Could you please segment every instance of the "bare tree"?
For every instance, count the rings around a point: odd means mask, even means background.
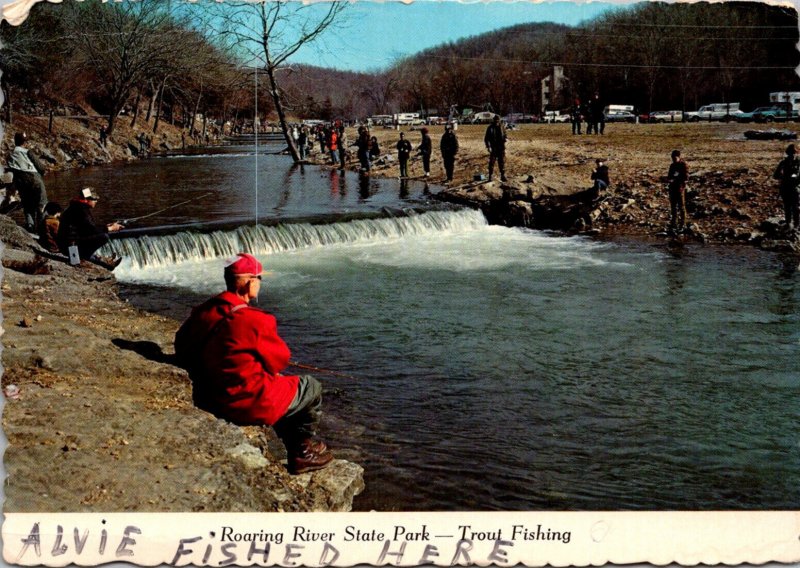
[[[206,29],[213,31],[225,44],[233,48],[247,64],[255,63],[267,77],[270,95],[287,145],[294,161],[299,162],[300,156],[290,132],[285,110],[283,97],[277,75],[286,66],[289,59],[303,47],[316,41],[337,19],[347,6],[344,2],[336,0],[326,4],[320,3],[308,5],[290,2],[251,2],[235,1],[213,4],[196,4],[206,13],[205,24]]]
[[[112,134],[116,118],[130,97],[134,88],[144,83],[148,78],[160,76],[159,69],[171,61],[175,51],[174,33],[177,29],[172,23],[171,17],[165,4],[156,0],[142,0],[137,2],[125,2],[106,5],[93,2],[68,4],[68,19],[70,36],[79,54],[79,63],[93,71],[103,89],[108,104],[109,118],[107,132]]]

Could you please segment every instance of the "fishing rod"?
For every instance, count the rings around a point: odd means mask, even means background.
[[[142,216],[116,221],[121,225],[126,225],[130,223],[162,213],[169,210],[189,203],[208,196],[213,194],[215,192],[208,192],[204,194],[170,206],[148,214]]]
[[[304,364],[292,361],[290,361],[289,366],[295,367],[301,369],[319,372],[327,374],[344,378],[357,379],[359,378],[351,375],[327,369]]]

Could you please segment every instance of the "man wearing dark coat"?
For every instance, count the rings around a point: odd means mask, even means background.
[[[440,150],[442,155],[447,181],[450,182],[453,180],[455,157],[458,151],[459,147],[458,139],[453,129],[452,125],[448,124],[442,137],[440,143]]]
[[[800,197],[798,194],[798,185],[800,182],[800,159],[796,155],[795,144],[790,144],[786,149],[786,156],[779,164],[773,175],[773,178],[780,181],[780,186],[779,190],[783,205],[784,210],[786,227],[789,229],[800,229]]]
[[[507,137],[505,129],[500,121],[500,117],[495,115],[492,122],[487,129],[485,135],[484,140],[486,147],[490,154],[489,159],[489,167],[488,180],[492,180],[494,164],[497,160],[499,170],[501,175],[501,181],[507,181],[505,174],[505,148]]]
[[[96,205],[99,198],[89,186],[80,190],[78,196],[72,199],[69,205],[61,216],[57,237],[58,246],[62,254],[69,256],[69,248],[74,245],[78,248],[79,255],[81,260],[86,260],[113,270],[120,262],[120,258],[110,259],[97,256],[96,251],[109,241],[108,233],[118,231],[124,227],[118,223],[112,223],[102,227],[98,227],[92,215],[92,210]]]

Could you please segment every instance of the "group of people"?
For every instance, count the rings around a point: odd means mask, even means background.
[[[573,105],[570,110],[570,117],[572,128],[572,134],[581,135],[582,121],[586,121],[586,134],[604,134],[605,124],[604,105],[597,91],[588,103],[582,104],[580,99],[576,98]]]
[[[501,176],[501,181],[506,181],[505,170],[505,147],[507,140],[506,130],[499,117],[496,115],[486,131],[484,140],[489,156],[489,181],[491,181],[495,163],[497,163]],[[439,145],[447,182],[453,182],[456,156],[459,150],[459,142],[453,124],[449,123],[445,126]],[[420,128],[421,138],[420,143],[416,149],[422,161],[423,177],[428,178],[430,174],[430,167],[433,148],[433,142],[427,127]],[[399,167],[399,175],[401,179],[409,177],[408,165],[413,149],[411,142],[405,138],[405,134],[400,132],[400,138],[396,145]]]
[[[43,163],[28,147],[28,135],[24,132],[16,132],[14,138],[14,148],[8,158],[7,167],[11,176],[11,182],[7,189],[7,194],[15,193],[19,196],[23,209],[25,229],[36,236],[44,249],[50,252],[62,254],[78,261],[87,260],[110,269],[116,268],[121,259],[97,256],[96,251],[108,241],[108,233],[120,230],[122,226],[117,223],[112,223],[103,227],[96,224],[91,212],[99,198],[90,187],[82,189],[65,210],[58,203],[48,201],[47,193],[43,177],[45,170]]]
[[[84,259],[112,271],[123,260],[117,256],[109,257],[98,255],[97,251],[109,241],[109,233],[121,230],[124,226],[117,222],[104,225],[97,225],[92,212],[100,198],[92,187],[84,187],[73,197],[65,211],[57,202],[50,202],[45,206],[43,222],[39,230],[39,241],[42,247],[51,252],[63,254],[68,257],[71,263],[76,264]]]

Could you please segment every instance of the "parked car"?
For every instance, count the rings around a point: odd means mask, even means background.
[[[702,120],[710,121],[714,120],[725,121],[736,120],[738,116],[743,112],[739,109],[740,103],[717,103],[703,106],[697,111],[693,111],[685,113],[685,120],[692,122],[698,122]]]
[[[779,121],[798,120],[798,112],[794,110],[788,110],[787,108],[774,106],[774,107],[761,108],[754,112],[754,121],[759,122],[770,122]]]
[[[605,122],[623,122],[636,123],[636,116],[632,112],[626,111],[611,111],[605,115]]]
[[[659,123],[672,122],[681,122],[683,119],[683,112],[679,110],[670,110],[668,111],[655,111],[650,113],[649,118],[649,122]]]
[[[736,117],[736,121],[744,123],[756,121],[755,114],[773,108],[772,106],[766,106],[764,107],[759,107],[749,112],[740,112]]]
[[[483,111],[474,114],[471,119],[471,124],[487,124],[492,122],[495,116],[499,116],[492,112],[487,111]]]
[[[560,111],[546,111],[542,117],[542,122],[548,123],[565,122],[569,122],[570,118],[569,114],[561,114]]]

